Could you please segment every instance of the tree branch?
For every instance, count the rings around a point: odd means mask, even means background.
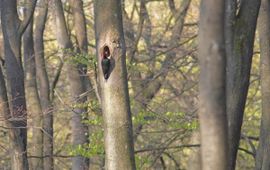
[[[64,63],[60,58],[60,64],[59,65],[55,76],[50,87],[51,87],[50,94],[51,94],[50,98],[52,102],[54,98],[54,91],[56,87],[58,81],[60,77]]]
[[[173,146],[169,147],[165,147],[151,148],[147,148],[135,151],[135,154],[145,152],[149,152],[159,150],[163,150],[174,149],[187,148],[196,147],[200,147],[200,144],[187,144],[185,145]]]
[[[256,154],[251,151],[248,150],[240,147],[239,146],[238,150],[242,151],[248,154],[253,156],[255,159],[256,155]]]
[[[37,1],[38,0],[32,0],[32,3],[29,3],[29,7],[28,5],[26,6],[30,8],[27,8],[26,15],[24,19],[20,24],[18,32],[21,36],[22,35],[30,22],[32,20],[36,5]]]

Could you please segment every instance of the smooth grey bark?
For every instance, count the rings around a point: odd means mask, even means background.
[[[126,60],[126,51],[123,31],[122,18],[121,1],[117,0],[113,1],[109,0],[96,0],[94,3],[95,25],[95,31],[97,48],[98,70],[99,89],[101,96],[105,135],[105,165],[107,170],[123,169],[127,170],[131,169],[135,169],[134,148],[133,144],[132,125],[127,81]],[[111,56],[111,66],[109,78],[105,81],[101,65],[102,54],[106,48],[109,48]]]
[[[244,111],[247,95],[249,85],[250,71],[252,60],[254,39],[256,27],[258,13],[260,5],[261,0],[245,0],[241,1],[238,12],[237,14],[236,0],[228,0],[226,6],[226,29],[225,29],[227,61],[226,68],[226,108],[228,120],[229,148],[228,150],[229,154],[229,161],[228,170],[234,170],[236,162],[239,144]]]
[[[199,92],[199,117],[201,136],[201,166],[202,170],[227,170],[228,157],[227,154],[228,143],[227,134],[226,99],[225,90],[226,81],[225,83],[226,74],[225,70],[226,62],[224,32],[224,24],[225,0],[202,0],[200,8],[199,38],[198,47],[199,63],[200,67]]]
[[[79,96],[85,92],[86,92],[85,85],[84,86],[85,71],[84,67],[80,64],[72,63],[71,53],[69,52],[73,50],[72,43],[69,36],[67,28],[62,5],[61,0],[54,0],[55,13],[56,19],[57,40],[60,47],[68,58],[67,66],[68,72],[68,77],[70,85],[70,91],[72,102],[76,105],[72,110],[73,113],[71,122],[72,130],[72,143],[74,147],[81,145],[88,144],[88,127],[82,121],[87,118],[87,111],[86,107],[81,107],[86,101],[86,97]],[[89,168],[89,158],[84,157],[81,155],[77,155],[72,158],[72,170],[85,170]]]
[[[76,43],[76,53],[84,57],[89,57],[88,52],[88,41],[87,34],[86,21],[83,6],[83,0],[69,0],[69,4],[71,8],[72,12],[74,25],[73,27],[75,31]],[[95,91],[93,92],[88,93],[87,98],[88,96],[88,102],[91,103],[97,101],[101,102],[100,101],[99,96],[97,89],[97,82],[95,74],[88,74],[86,73],[87,67],[84,65],[80,65],[80,74],[81,80],[85,83],[82,83],[86,86],[84,87],[87,92],[91,91],[94,87]],[[101,114],[101,110],[96,113]],[[91,130],[89,127],[89,132],[91,135]],[[94,60],[95,59],[89,58],[90,60]],[[92,69],[93,73],[96,70]],[[74,166],[78,166],[79,165],[73,164]],[[103,155],[101,159],[105,159],[103,157]],[[91,164],[89,166],[91,170]],[[89,109],[88,111],[88,112],[92,109]]]
[[[7,83],[10,87],[10,93],[11,98],[10,105],[10,114],[8,118],[9,123],[12,128],[9,130],[10,146],[12,148],[11,153],[11,166],[12,170],[26,170],[29,168],[27,158],[27,153],[26,149],[27,143],[27,116],[25,96],[24,85],[24,77],[22,64],[21,57],[21,37],[33,15],[33,12],[35,8],[36,0],[31,1],[29,5],[30,7],[24,20],[22,21],[19,19],[17,11],[17,0],[2,0],[1,5],[1,18],[2,28],[4,39],[5,59],[6,63],[7,77]]]
[[[89,57],[88,54],[88,44],[86,22],[83,6],[83,1],[81,0],[69,0],[69,3],[72,10],[74,25],[75,34],[77,46],[76,50],[77,54],[78,54],[84,57]],[[87,67],[83,65],[81,65],[81,77],[85,83],[83,83],[88,85],[87,88],[89,90],[96,87],[93,86],[93,83],[95,86],[96,82],[96,77],[92,76],[90,76],[88,77],[86,73]],[[99,100],[98,98],[99,96],[93,92],[88,95],[89,100]]]
[[[43,39],[44,34],[45,26],[47,19],[48,7],[47,0],[40,0],[39,3],[40,8],[36,9],[37,15],[35,16],[34,43],[35,58],[36,66],[37,76],[39,88],[39,92],[40,100],[41,105],[43,114],[43,131],[44,129],[43,138],[43,166],[44,170],[51,170],[54,168],[53,161],[53,116],[52,103],[50,99],[50,89],[49,80],[46,68],[46,64],[44,56],[44,37]]]
[[[75,34],[77,42],[78,47],[77,49],[77,53],[81,55],[87,56],[88,48],[87,32],[86,25],[85,17],[83,7],[83,1],[81,0],[70,0],[70,6],[72,10],[74,25]],[[72,124],[73,126],[73,145],[77,145],[86,143],[90,142],[88,140],[89,135],[87,134],[88,132],[89,134],[87,125],[86,125],[82,123],[82,119],[86,119],[88,118],[83,118],[82,115],[74,114],[73,116],[73,120],[74,120]],[[86,65],[78,63],[75,69],[73,77],[69,77],[72,79],[77,79],[78,82],[79,80],[79,84],[75,84],[74,81],[71,85],[71,92],[75,87],[76,86],[78,90],[77,92],[73,94],[73,98],[77,98],[83,93],[87,91],[86,88],[86,84],[88,81],[91,87],[91,83],[86,74],[87,69]],[[84,170],[89,168],[89,162],[90,164],[89,158],[85,158],[79,157],[78,158],[74,158],[72,166],[72,169],[77,169],[82,166],[81,165],[81,164],[85,164]],[[87,116],[86,112],[87,112],[86,108],[82,108],[84,109],[79,111],[86,117]],[[86,102],[86,97],[81,98],[82,103]],[[82,131],[86,133],[84,134],[78,133],[77,131]],[[95,95],[90,95],[91,98]],[[74,65],[69,67],[74,67]]]
[[[28,118],[32,119],[32,140],[31,144],[32,148],[29,151],[29,155],[37,157],[31,159],[30,164],[31,169],[43,169],[43,134],[42,130],[43,126],[43,119],[41,106],[37,87],[36,78],[36,68],[34,51],[33,32],[33,18],[29,23],[23,35],[23,47],[24,65],[25,81],[26,101],[28,113]],[[32,3],[28,0],[27,0],[26,3]],[[29,10],[26,6],[26,11]]]
[[[88,49],[87,44],[88,46],[87,33],[86,24],[84,12],[83,7],[83,1],[81,0],[69,0],[70,6],[72,10],[73,17],[74,23],[74,28],[79,49],[81,53],[87,54]]]
[[[0,111],[1,117],[2,115],[5,119],[5,123],[8,128],[12,128],[12,124],[7,120],[9,119],[11,114],[10,113],[9,104],[7,94],[6,84],[2,70],[2,65],[0,65]],[[17,132],[13,130],[10,130],[9,133],[10,138],[12,136],[16,136],[16,134],[12,134]]]
[[[256,153],[255,170],[270,170],[270,160],[269,162],[270,155],[270,91],[269,87],[270,83],[270,4],[269,0],[262,0],[259,15],[258,23],[258,27],[260,43],[260,54],[261,58],[260,67],[261,76],[260,80],[261,84],[262,104],[262,111],[260,131],[259,145]]]
[[[11,129],[8,132],[8,133],[10,140],[10,145],[13,150],[12,154],[20,154],[20,155],[11,155],[12,157],[11,163],[15,164],[11,166],[13,170],[18,170],[21,168],[25,170],[26,169],[28,169],[28,163],[23,161],[27,160],[26,155],[22,155],[20,153],[26,152],[25,151],[23,145],[24,145],[23,141],[20,137],[20,130],[15,129],[14,125],[13,125],[11,120],[10,122],[11,114],[9,107],[9,103],[7,95],[7,91],[6,84],[2,70],[2,64],[0,67],[0,113],[4,118],[6,126]]]

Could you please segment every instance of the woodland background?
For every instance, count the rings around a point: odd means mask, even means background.
[[[196,170],[200,169],[200,152],[199,107],[199,61],[198,44],[203,47],[204,39],[198,41],[199,17],[201,8],[201,17],[208,17],[207,8],[200,7],[200,0],[126,0],[111,2],[107,0],[37,0],[0,0],[1,4],[0,54],[1,60],[0,89],[0,169],[28,169],[27,161],[31,169],[54,169],[58,170],[71,169],[104,169],[106,161],[104,143],[104,129],[107,121],[102,118],[102,102],[107,96],[100,93],[99,85],[102,76],[98,70],[97,43],[95,35],[105,30],[107,19],[115,15],[123,14],[118,19],[123,28],[125,42],[127,78],[129,97],[126,101],[130,107],[132,115],[133,137],[136,169],[159,169]],[[270,96],[269,91],[270,66],[269,51],[270,9],[268,0],[262,0],[260,17],[257,23],[260,0],[234,0],[213,2],[205,0],[212,9],[224,8],[223,14],[209,12],[214,17],[224,14],[224,32],[219,32],[225,39],[227,62],[226,83],[227,90],[221,98],[227,102],[226,108],[229,123],[228,130],[228,149],[229,159],[227,164],[231,169],[247,170],[256,168],[269,167],[267,160],[270,156],[269,127]],[[106,3],[110,4],[112,8],[118,10],[117,14],[111,13]],[[105,106],[107,110],[119,107],[113,104]],[[205,80],[211,85],[218,83],[206,77]],[[27,140],[27,156],[23,150]],[[221,120],[227,124],[227,119],[221,116]],[[217,127],[209,125],[209,131]],[[211,23],[205,26],[211,30]],[[207,136],[208,140],[212,140],[213,136]],[[220,143],[220,153],[224,149]],[[224,132],[217,131],[217,136]],[[264,49],[265,58],[261,55]]]

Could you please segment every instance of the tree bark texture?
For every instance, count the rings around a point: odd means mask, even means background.
[[[9,120],[11,116],[7,94],[6,83],[4,79],[4,77],[1,66],[0,67],[0,113],[5,119],[5,123],[8,128],[10,128],[10,130],[8,132],[10,143],[11,143],[10,146],[13,150],[12,154],[17,154],[15,155],[11,155],[12,157],[11,164],[12,170],[17,170],[21,169],[25,170],[28,169],[28,165],[27,161],[26,154],[21,154],[26,152],[23,149],[23,141],[20,137],[19,135],[20,131],[16,129],[14,129],[14,127],[11,121],[9,121]]]
[[[199,116],[201,136],[201,150],[202,170],[227,170],[227,165],[228,161],[227,154],[227,124],[226,109],[225,80],[226,74],[225,70],[226,64],[225,46],[224,33],[224,15],[225,9],[224,0],[202,0],[200,10],[199,37],[199,43],[198,50],[200,70],[199,89]]]
[[[236,4],[236,0],[230,0],[226,2],[226,31],[225,29],[226,37],[226,51],[227,55],[226,74],[226,109],[228,118],[229,150],[228,148],[229,156],[229,164],[228,170],[234,170],[237,157],[237,153],[239,145],[242,124],[244,111],[247,95],[249,84],[250,72],[252,60],[254,39],[256,27],[258,13],[260,5],[260,0],[247,0],[241,1],[239,8],[238,13],[236,13],[237,9]]]
[[[31,144],[32,148],[29,151],[31,156],[35,156],[39,158],[32,158],[30,164],[31,162],[31,169],[43,169],[43,135],[42,131],[43,125],[43,119],[39,96],[37,87],[36,78],[36,68],[34,51],[33,32],[33,18],[29,23],[23,35],[23,47],[24,65],[25,81],[26,99],[28,114],[28,118],[31,119],[32,123],[32,140]],[[32,3],[28,0],[27,0],[26,3]],[[27,7],[26,10],[30,10]]]
[[[270,82],[270,4],[269,0],[262,0],[260,10],[258,23],[258,27],[260,43],[260,49],[261,61],[260,65],[261,79],[261,83],[262,105],[262,112],[259,143],[258,149],[256,153],[256,157],[255,168],[257,170],[266,170],[270,169],[270,163],[269,159],[270,155],[270,88],[269,90]]]
[[[69,3],[72,10],[74,25],[75,34],[77,45],[77,47],[76,52],[81,55],[85,57],[89,57],[88,54],[88,41],[87,34],[86,21],[83,6],[83,1],[81,0],[69,0]],[[95,88],[95,92],[91,93],[88,96],[89,100],[99,100],[99,96],[97,92],[96,94],[96,78],[93,73],[89,76],[88,77],[86,73],[87,67],[83,65],[81,65],[81,77],[85,83],[86,84],[88,84],[87,89],[89,90],[93,88]]]
[[[43,131],[44,129],[43,138],[43,166],[44,170],[52,170],[54,166],[53,165],[53,115],[52,106],[50,98],[50,88],[48,75],[47,73],[45,60],[44,55],[44,41],[43,37],[47,18],[48,9],[48,5],[46,0],[40,0],[39,3],[40,8],[36,10],[37,13],[34,21],[35,25],[34,34],[34,43],[35,59],[37,76],[39,88],[39,92],[40,102],[43,114]]]
[[[10,87],[10,93],[11,97],[10,106],[10,114],[8,117],[8,121],[12,127],[9,132],[10,143],[11,151],[11,166],[13,170],[26,170],[30,167],[28,165],[26,148],[27,142],[27,117],[25,96],[24,85],[24,76],[21,58],[21,37],[33,15],[34,7],[35,9],[36,0],[31,1],[29,5],[29,10],[24,20],[22,22],[19,18],[17,12],[17,0],[2,0],[1,9],[1,16],[2,28],[4,39],[5,59],[6,63],[7,75],[7,83]]]
[[[61,0],[54,0],[55,10],[56,21],[57,37],[58,42],[60,47],[64,52],[70,60],[68,60],[67,65],[68,73],[68,77],[70,85],[70,93],[72,98],[72,102],[76,105],[72,110],[73,111],[71,123],[72,129],[72,143],[74,147],[81,145],[88,144],[88,127],[82,121],[87,118],[87,108],[80,106],[86,102],[86,97],[80,97],[86,90],[84,84],[85,73],[82,65],[80,64],[72,63],[71,54],[67,51],[72,51],[72,43],[69,36],[67,28],[63,10]],[[89,158],[84,157],[80,155],[76,155],[76,156],[72,158],[72,170],[88,170],[89,166]]]
[[[126,60],[125,52],[126,53],[123,31],[121,7],[121,1],[119,0],[112,1],[108,0],[96,0],[94,8],[95,18],[95,28],[97,47],[98,69],[99,88],[101,96],[104,122],[105,136],[105,153],[106,151],[105,163],[106,169],[110,170],[123,169],[127,170],[131,169],[135,169],[135,164],[133,143],[132,126],[130,107],[127,81]],[[108,79],[105,79],[103,73],[101,63],[104,53],[108,49],[111,56],[110,61],[111,65]]]
[[[76,36],[76,39],[78,43],[79,52],[82,53],[87,53],[88,47],[87,34],[85,17],[83,9],[83,1],[81,0],[69,0],[72,11],[74,23],[74,27]]]

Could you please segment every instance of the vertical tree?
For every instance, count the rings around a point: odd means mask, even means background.
[[[29,9],[25,18],[22,22],[19,18],[17,11],[17,0],[3,0],[1,6],[1,16],[2,28],[4,39],[4,45],[5,55],[7,74],[7,80],[10,87],[11,94],[10,115],[8,116],[8,120],[12,128],[9,132],[10,142],[12,150],[11,157],[12,163],[12,169],[17,170],[26,170],[29,168],[28,165],[26,148],[27,142],[27,132],[26,128],[27,124],[26,117],[26,106],[24,86],[24,77],[22,64],[21,57],[21,37],[27,26],[32,17],[34,9],[36,2],[36,0],[31,1],[29,5]]]
[[[262,112],[260,132],[259,145],[258,149],[256,153],[256,164],[255,169],[258,170],[268,170],[270,166],[269,158],[270,156],[270,100],[270,91],[269,87],[270,83],[270,11],[270,4],[269,0],[262,0],[259,16],[258,25],[260,44],[260,49],[261,61],[260,65],[261,79],[262,106]]]
[[[33,120],[32,121],[33,130],[32,141],[32,146],[33,146],[30,151],[30,154],[35,157],[31,159],[31,168],[36,169],[43,169],[43,135],[42,131],[43,125],[43,119],[41,106],[39,98],[36,80],[36,68],[34,51],[33,32],[33,19],[31,19],[23,35],[23,48],[24,64],[25,80],[26,100],[28,113],[28,117]],[[26,0],[25,3],[26,3],[25,14],[27,16],[28,5],[26,5],[31,3],[31,1],[30,0]]]
[[[71,55],[70,53],[73,49],[72,43],[69,36],[62,5],[61,0],[54,0],[55,13],[56,19],[56,24],[57,40],[60,47],[63,51],[64,55],[66,55],[68,61],[67,63],[68,73],[68,77],[70,85],[70,93],[72,98],[72,102],[73,102],[75,106],[72,110],[73,111],[71,123],[72,129],[72,143],[74,147],[88,143],[88,127],[82,122],[87,116],[87,111],[86,107],[82,106],[86,101],[86,97],[81,95],[86,91],[84,83],[85,71],[84,67],[80,64],[72,63]],[[72,158],[72,169],[88,169],[89,163],[89,159],[84,157],[81,155],[77,155]]]
[[[99,88],[101,96],[103,116],[104,120],[105,138],[105,150],[106,154],[105,163],[107,169],[135,169],[135,165],[133,144],[132,125],[130,107],[127,81],[126,60],[125,53],[126,53],[122,22],[121,4],[120,0],[113,1],[107,0],[96,0],[94,5],[95,23],[95,29],[97,48],[98,70]],[[110,68],[107,67],[108,74],[104,75],[102,68],[102,60],[107,62],[109,57]]]
[[[226,109],[228,118],[229,150],[228,148],[229,156],[229,170],[234,170],[238,150],[242,124],[244,111],[247,95],[249,85],[250,71],[253,53],[253,46],[256,27],[258,13],[260,5],[260,0],[245,0],[240,2],[239,9],[237,9],[237,0],[230,0],[226,2],[226,14],[225,29],[227,61],[226,68]]]
[[[34,41],[34,45],[35,57],[37,76],[39,85],[39,91],[40,101],[42,109],[43,115],[43,131],[44,129],[43,138],[43,157],[44,155],[43,166],[44,170],[52,170],[53,168],[53,119],[51,102],[50,95],[50,89],[49,80],[46,68],[46,65],[44,57],[44,40],[43,36],[44,36],[45,25],[47,20],[48,6],[47,0],[40,0],[39,3],[40,8],[37,9],[37,14],[35,17]]]
[[[83,54],[87,54],[88,49],[87,44],[88,46],[87,35],[86,24],[84,12],[83,7],[83,1],[81,0],[69,0],[69,3],[71,7],[74,20],[74,26],[76,37],[76,39],[78,43],[79,52]]]
[[[200,68],[201,69],[199,83],[199,115],[201,135],[201,151],[202,169],[205,170],[214,170],[212,169],[227,170],[227,126],[226,109],[225,86],[225,75],[226,77],[225,69],[226,63],[225,52],[224,29],[224,13],[225,9],[224,0],[202,0],[200,10],[199,39],[198,51]]]
[[[13,128],[13,126],[10,121],[7,120],[9,119],[11,114],[10,113],[9,104],[7,94],[6,84],[2,70],[2,64],[0,67],[0,112],[1,116],[3,116],[5,120],[5,123],[8,128]],[[12,129],[9,131],[9,135],[10,137],[14,136],[17,136],[17,131]],[[19,164],[23,165],[21,161],[21,163],[17,162],[11,162],[13,163],[17,163],[19,166]],[[14,143],[13,145],[15,145],[15,143],[16,141],[12,141],[10,142]],[[25,165],[25,169],[26,169],[28,165]],[[13,166],[14,167],[13,170],[15,170],[15,167]],[[18,141],[18,142],[22,142],[20,141]]]
[[[87,32],[86,25],[85,17],[83,7],[83,1],[81,0],[69,0],[69,3],[72,10],[74,25],[75,35],[77,43],[77,49],[74,51],[79,55],[85,57],[87,56],[88,48]],[[73,129],[73,145],[81,145],[89,142],[87,138],[88,136],[88,129],[87,125],[83,124],[82,120],[86,118],[87,114],[85,113],[87,112],[86,108],[82,108],[84,109],[78,111],[82,113],[81,115],[75,114],[73,116],[73,123],[72,121]],[[77,85],[75,82],[71,83],[71,92],[76,86],[77,92],[73,93],[73,98],[77,100],[79,99],[77,99],[82,93],[86,92],[86,84],[87,78],[86,73],[87,67],[83,64],[79,63],[76,65],[69,65],[69,68],[73,69],[75,74],[71,77],[70,75],[71,80],[77,79]],[[85,169],[88,169],[89,163],[89,158],[77,157],[79,158],[74,159],[73,162],[72,167],[74,170],[81,166],[83,163]],[[86,97],[82,97],[78,103],[82,102],[83,103],[87,101]],[[85,133],[78,133],[78,131],[81,131]]]

